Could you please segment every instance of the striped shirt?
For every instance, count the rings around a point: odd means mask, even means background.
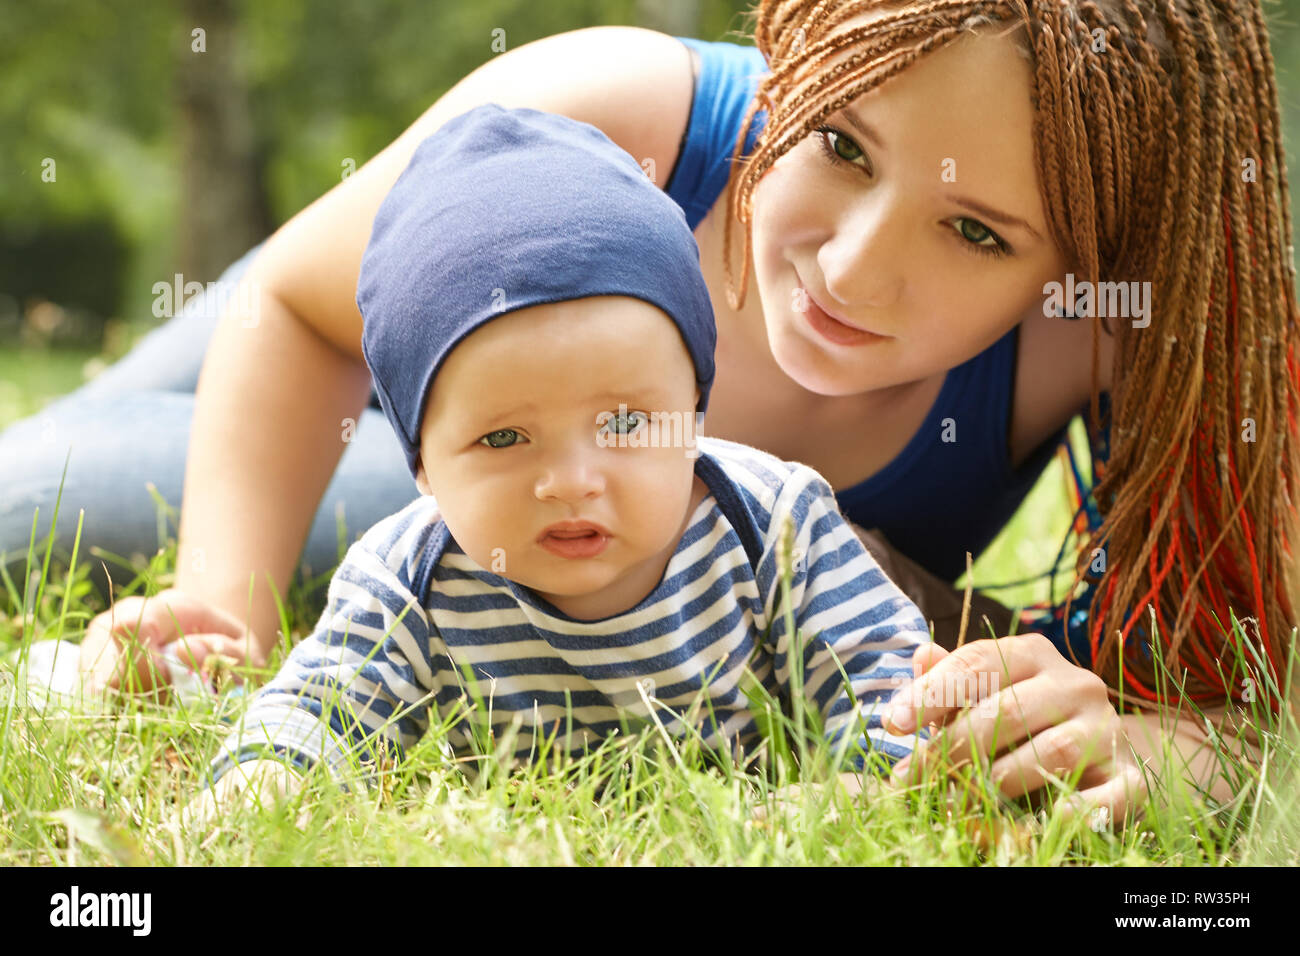
[[[753,681],[788,711],[794,675],[778,571],[778,543],[787,516],[794,530],[789,605],[803,653],[802,683],[808,711],[819,714],[828,740],[841,745],[846,731],[860,731],[848,761],[859,770],[869,749],[896,760],[912,751],[916,737],[888,735],[882,727],[883,704],[911,675],[910,655],[931,637],[919,610],[880,569],[840,514],[832,489],[815,470],[739,444],[701,436],[695,470],[709,489],[687,524],[658,586],[633,609],[598,621],[576,621],[521,585],[477,565],[453,540],[428,495],[379,523],[352,545],[330,584],[327,606],[313,633],[292,651],[277,676],[257,694],[212,765],[214,779],[237,762],[273,753],[303,768],[322,760],[339,776],[354,758],[373,759],[379,739],[390,756],[412,747],[436,719],[454,756],[481,755],[488,726],[498,742],[516,720],[515,757],[535,760],[539,742],[578,756],[612,732],[656,723],[677,739],[698,735],[709,749],[728,749],[743,762],[762,744]]]

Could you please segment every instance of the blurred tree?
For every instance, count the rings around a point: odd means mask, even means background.
[[[241,57],[241,25],[235,0],[184,0],[174,57],[180,141],[181,220],[178,268],[187,282],[215,280],[229,263],[266,236],[273,228],[263,182],[261,159],[257,151],[247,83]]]
[[[751,0],[439,0],[43,0],[38,4],[9,3],[0,17],[0,255],[0,294],[42,295],[57,302],[72,294],[145,325],[151,323],[152,285],[178,271],[204,280],[380,150],[451,86],[487,60],[543,36],[597,24],[642,24],[669,33],[740,42]],[[1300,129],[1300,0],[1261,0],[1270,26],[1292,171]],[[126,245],[128,256],[93,251],[84,239],[47,244],[79,227]],[[40,248],[45,268],[35,271],[19,264],[19,248]],[[120,273],[114,282],[95,278],[95,261]],[[194,52],[192,29],[205,29],[205,53]],[[57,180],[41,179],[46,159],[57,163]]]
[[[700,25],[700,0],[636,0],[637,23],[642,26],[676,36],[696,36]]]

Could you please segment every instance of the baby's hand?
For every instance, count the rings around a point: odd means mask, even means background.
[[[256,809],[269,808],[287,800],[301,789],[304,777],[292,767],[276,760],[261,759],[238,764],[223,775],[212,788],[205,790],[182,809],[179,823],[186,829],[208,830],[241,806]],[[304,812],[295,823],[301,828],[304,824]]]

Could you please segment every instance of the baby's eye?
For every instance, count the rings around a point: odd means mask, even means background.
[[[526,440],[514,429],[507,428],[495,430],[480,438],[478,442],[489,447],[498,448],[508,447]]]
[[[612,414],[602,426],[602,429],[617,434],[630,434],[635,431],[649,419],[645,413],[633,411],[622,414]]]

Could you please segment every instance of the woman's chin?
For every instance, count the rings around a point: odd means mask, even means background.
[[[782,330],[777,338],[770,339],[773,358],[788,378],[810,392],[828,397],[841,397],[863,393],[876,387],[862,369],[846,369],[843,362],[835,360],[823,350],[791,330]]]

